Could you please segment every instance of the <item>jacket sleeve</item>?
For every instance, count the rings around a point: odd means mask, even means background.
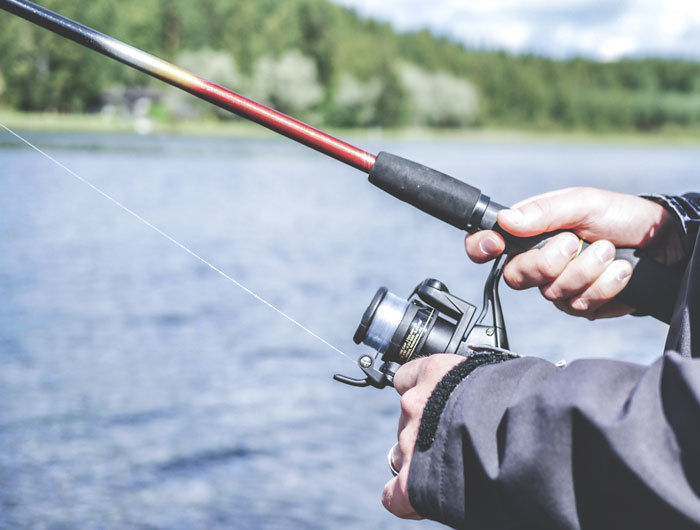
[[[448,396],[434,433],[420,433],[411,464],[408,487],[410,501],[419,514],[458,528],[698,528],[700,520],[700,361],[670,352],[650,366],[607,360],[579,360],[561,369],[539,358],[521,358],[474,369]]]
[[[700,245],[695,241],[692,249],[668,333],[665,355],[650,366],[600,359],[578,360],[561,369],[540,358],[493,358],[484,366],[470,358],[447,374],[432,393],[424,410],[409,473],[408,497],[419,514],[459,528],[700,528]]]

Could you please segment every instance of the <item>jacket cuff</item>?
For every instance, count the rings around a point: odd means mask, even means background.
[[[656,194],[642,195],[642,197],[661,205],[669,211],[673,216],[677,231],[681,238],[683,249],[688,257],[691,254],[698,234],[698,228],[700,225],[700,193],[688,193],[681,196],[676,196],[660,194]]]
[[[451,395],[458,385],[478,367],[491,364],[496,364],[519,357],[507,351],[492,351],[487,353],[478,353],[470,356],[463,362],[451,369],[435,387],[424,408],[415,446],[415,450],[423,452],[429,449],[434,441],[442,413]]]

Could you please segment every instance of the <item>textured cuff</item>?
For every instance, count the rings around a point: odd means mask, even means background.
[[[448,372],[436,386],[426,404],[422,416],[416,443],[415,450],[423,452],[430,449],[435,437],[443,410],[451,394],[459,384],[477,368],[484,365],[499,363],[519,357],[515,354],[505,351],[493,351],[486,353],[478,353],[471,356]]]

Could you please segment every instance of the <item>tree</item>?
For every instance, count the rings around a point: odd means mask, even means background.
[[[412,111],[412,120],[415,124],[422,125],[448,127],[457,127],[469,125],[474,121],[478,108],[478,102],[477,93],[473,85],[466,79],[462,79],[443,71],[431,73],[408,63],[403,63],[400,67],[400,77]]]
[[[317,80],[316,67],[314,61],[303,55],[297,49],[284,52],[278,59],[268,55],[261,58],[255,64],[251,86],[251,93],[258,99],[283,112],[297,116],[306,115],[322,101],[323,91]]]
[[[336,125],[347,127],[360,127],[375,124],[378,101],[382,89],[380,81],[376,79],[364,82],[348,73],[342,73],[337,89],[332,100],[330,122]]]

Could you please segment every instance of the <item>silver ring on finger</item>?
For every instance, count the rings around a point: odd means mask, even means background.
[[[394,452],[395,450],[398,446],[398,442],[397,442],[390,448],[387,454],[387,458],[388,464],[392,474],[394,477],[398,476],[399,472],[394,464],[393,459]]]

